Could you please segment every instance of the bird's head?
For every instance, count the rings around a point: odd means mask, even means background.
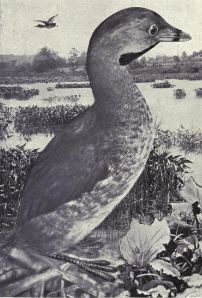
[[[158,14],[148,9],[137,7],[127,8],[112,15],[97,27],[92,36],[89,46],[88,57],[95,55],[102,58],[102,60],[111,64],[119,64],[119,66],[125,66],[154,47],[160,42],[186,41],[191,39],[190,35],[170,25]]]

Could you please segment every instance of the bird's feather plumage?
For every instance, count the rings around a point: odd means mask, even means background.
[[[40,22],[46,24],[47,24],[47,22],[42,20],[35,20],[33,21]]]
[[[93,127],[94,117],[90,115],[90,111],[86,111],[70,124],[60,133],[56,135],[40,155],[33,169],[32,170],[25,188],[23,194],[18,221],[19,224],[24,223],[32,218],[54,210],[65,202],[69,202],[78,197],[81,193],[90,191],[97,181],[104,179],[107,175],[107,169],[104,163],[104,160],[98,155],[103,153],[101,148],[99,148],[99,142],[102,137],[103,139],[102,131],[96,135],[94,133],[95,127]]]
[[[59,15],[55,15],[53,16],[52,17],[48,19],[48,23],[51,23],[54,19],[56,16],[57,16]]]

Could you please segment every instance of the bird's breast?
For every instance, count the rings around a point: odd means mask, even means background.
[[[76,213],[79,209],[80,216],[80,220],[75,222],[74,226],[71,232],[72,237],[78,236],[76,242],[79,242],[86,235],[96,227],[104,220],[129,192],[139,177],[144,167],[149,154],[152,148],[154,135],[152,121],[143,128],[139,127],[137,131],[135,131],[128,126],[124,127],[122,126],[111,129],[109,133],[107,143],[111,144],[105,151],[105,162],[108,167],[108,177],[96,183],[92,191],[88,193],[83,194],[79,200],[71,202],[71,207]],[[103,148],[105,143],[103,139]]]

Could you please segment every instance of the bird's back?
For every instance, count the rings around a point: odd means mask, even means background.
[[[94,115],[90,109],[68,124],[59,134],[55,136],[40,155],[32,170],[27,183],[23,192],[18,219],[18,225],[24,224],[32,218],[53,211],[61,205],[77,198],[80,194],[91,190],[96,181],[103,178],[106,174],[104,160],[99,158],[99,154],[103,154],[99,139],[103,139],[103,133],[101,128],[95,128],[96,123]]]

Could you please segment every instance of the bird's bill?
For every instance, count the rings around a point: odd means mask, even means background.
[[[166,28],[160,31],[157,37],[160,43],[161,42],[173,42],[177,41],[178,42],[182,42],[186,41],[191,40],[191,36],[187,33],[183,32],[183,31],[173,27],[168,27],[170,28]]]

